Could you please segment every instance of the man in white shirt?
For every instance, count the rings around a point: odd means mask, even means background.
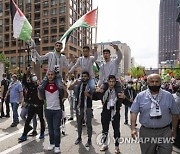
[[[48,83],[45,88],[46,103],[45,116],[47,120],[48,125],[49,139],[50,144],[48,148],[49,151],[54,149],[54,153],[59,153],[60,151],[60,126],[62,115],[62,108],[61,110],[62,99],[63,95],[60,99],[59,97],[59,93],[57,85],[55,83],[55,72],[51,71],[49,71],[47,75],[48,81]],[[40,94],[40,93],[38,93],[39,99],[43,100]]]
[[[89,84],[91,95],[94,92],[95,88],[94,74],[93,69],[93,64],[97,59],[97,46],[94,46],[94,56],[90,56],[90,47],[88,46],[84,46],[83,49],[83,56],[78,58],[78,59],[75,65],[70,69],[69,73],[71,73],[78,67],[82,68],[81,69],[81,73],[84,72],[88,71],[87,72],[89,73],[90,77],[89,81],[88,82],[88,86]],[[75,95],[77,95],[76,91],[77,91],[75,87]]]
[[[122,58],[122,54],[120,50],[117,45],[111,44],[111,46],[115,49],[117,54],[117,58],[113,60],[111,60],[111,54],[109,49],[104,49],[103,52],[103,56],[105,61],[100,67],[99,76],[99,80],[97,86],[96,91],[101,91],[100,89],[102,88],[107,89],[108,84],[107,82],[109,75],[113,75],[115,76],[117,81],[116,80],[116,84],[115,86],[116,92],[121,93],[122,91],[122,87],[121,83],[117,80],[119,78],[118,69],[120,62]],[[117,95],[122,95],[120,94],[119,94]]]
[[[68,62],[66,56],[61,53],[63,46],[62,42],[58,41],[55,44],[55,46],[54,51],[50,52],[47,53],[47,54],[40,56],[36,50],[34,49],[31,50],[33,57],[35,57],[40,61],[48,60],[48,67],[47,72],[56,70],[55,71],[56,73],[56,78],[55,82],[58,87],[58,89],[61,89],[60,84],[61,86],[62,80],[62,72],[63,68],[69,69],[71,66],[72,65],[68,65]],[[45,76],[39,88],[40,89],[40,93],[44,98],[44,91],[47,84],[47,76]]]

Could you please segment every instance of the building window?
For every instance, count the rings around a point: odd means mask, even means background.
[[[59,28],[59,32],[65,32],[65,27],[64,26],[60,26]]]
[[[51,43],[52,43],[57,41],[57,36],[51,36]]]
[[[48,36],[46,36],[42,38],[43,42],[44,43],[48,43]]]
[[[44,25],[48,26],[49,24],[49,19],[43,19],[43,25]]]
[[[57,24],[57,18],[55,17],[53,18],[51,18],[51,24]]]
[[[64,4],[65,2],[65,0],[59,0],[60,5],[61,4]],[[70,0],[70,1],[71,1],[72,0]]]
[[[3,44],[0,40],[0,48],[4,47],[3,46]]]
[[[43,8],[45,8],[49,6],[49,5],[48,1],[44,1],[43,4]]]
[[[60,17],[59,19],[59,23],[64,24],[65,22],[65,17]]]
[[[43,29],[43,34],[45,34],[45,35],[49,33],[48,27],[44,28]]]
[[[56,15],[56,8],[52,8],[54,9],[51,9],[51,15]]]
[[[44,16],[48,16],[48,10],[44,10],[43,13]]]
[[[19,65],[21,69],[23,66],[23,56],[18,56],[18,67]]]
[[[11,67],[16,67],[16,57],[11,57],[10,59]]]
[[[35,28],[39,28],[40,26],[40,21],[35,21],[34,26]]]
[[[64,7],[60,7],[59,10],[60,15],[61,13],[65,13],[65,5]]]
[[[51,0],[51,6],[55,6],[57,4],[56,0]]]
[[[51,27],[51,34],[57,33],[57,27]]]

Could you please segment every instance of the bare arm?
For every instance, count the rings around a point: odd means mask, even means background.
[[[10,91],[10,90],[9,88],[5,96],[4,100],[6,100],[9,95]]]
[[[134,140],[136,136],[137,137],[138,136],[136,128],[135,124],[136,126],[137,114],[138,113],[135,113],[131,112],[131,135]]]
[[[37,90],[38,92],[38,96],[39,100],[43,100],[43,99],[40,94],[39,90]]]
[[[20,92],[19,103],[22,103],[23,97],[23,91]]]

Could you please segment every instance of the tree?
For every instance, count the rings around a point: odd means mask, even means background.
[[[0,54],[0,62],[4,62],[5,63],[5,67],[9,68],[9,61],[7,57],[6,58],[5,54]]]
[[[180,64],[177,64],[173,72],[175,78],[179,80],[180,80]]]
[[[130,70],[130,75],[135,78],[140,78],[138,77],[144,76],[144,69],[140,66],[136,67],[132,67]]]

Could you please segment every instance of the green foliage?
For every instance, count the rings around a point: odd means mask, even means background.
[[[130,75],[135,78],[139,78],[140,76],[144,76],[144,69],[140,66],[136,67],[132,67],[130,70]]]
[[[175,78],[180,80],[180,64],[177,64],[173,72]]]
[[[9,61],[5,55],[6,54],[0,54],[0,62],[4,62],[5,63],[5,67],[9,67]]]

